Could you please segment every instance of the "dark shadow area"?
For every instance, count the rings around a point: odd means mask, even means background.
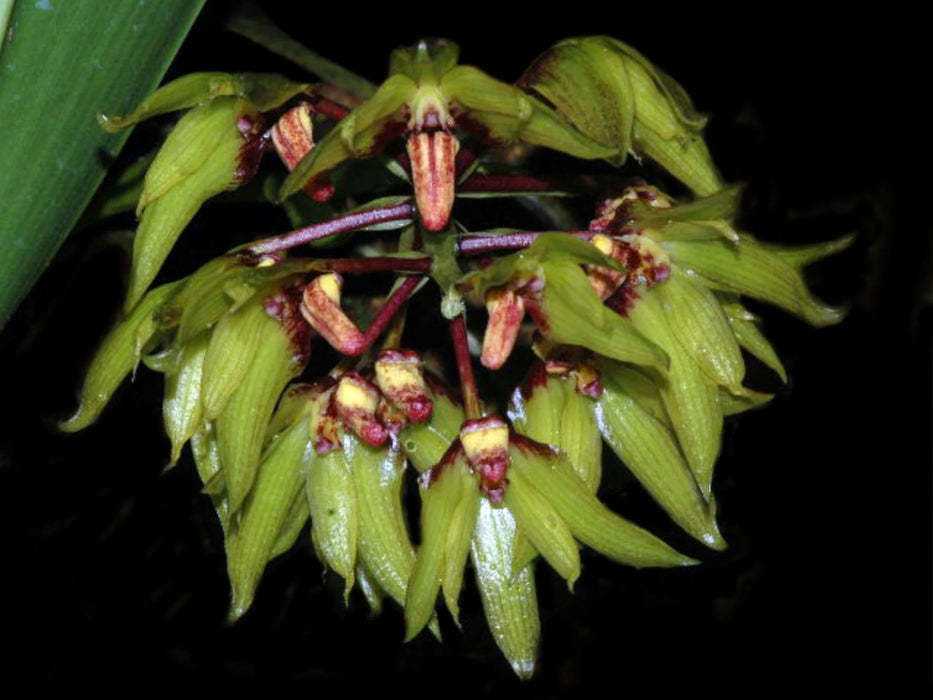
[[[7,672],[49,688],[209,688],[214,692],[284,689],[310,695],[354,689],[382,692],[559,697],[606,690],[619,695],[645,685],[759,688],[807,682],[845,687],[878,681],[893,687],[929,682],[931,651],[931,353],[933,330],[927,140],[915,84],[921,77],[911,43],[878,26],[845,32],[786,19],[733,32],[721,25],[663,24],[652,7],[613,16],[575,3],[549,18],[493,16],[491,8],[458,6],[451,21],[413,6],[370,18],[355,6],[298,10],[292,2],[266,4],[273,18],[318,52],[380,81],[391,49],[426,34],[447,35],[461,44],[461,60],[511,81],[548,45],[565,36],[606,32],[632,44],[678,80],[710,117],[707,142],[727,180],[747,182],[742,226],[764,240],[800,245],[857,232],[851,249],[810,269],[812,287],[827,302],[850,306],[849,318],[834,328],[814,329],[769,307],[755,306],[791,377],[784,387],[762,372],[762,385],[777,390],[770,407],[728,420],[714,486],[729,550],[688,571],[635,571],[588,553],[573,594],[546,565],[537,567],[543,638],[539,674],[519,684],[491,640],[470,574],[461,599],[461,631],[443,614],[444,645],[425,635],[404,645],[402,612],[391,603],[374,618],[357,592],[344,608],[341,580],[323,573],[307,537],[268,568],[252,611],[235,626],[225,623],[228,589],[221,533],[187,452],[176,469],[161,475],[170,451],[161,426],[161,377],[142,367],[118,392],[96,425],[76,435],[61,434],[55,425],[72,412],[87,363],[119,312],[129,263],[125,246],[99,226],[74,234],[0,337],[0,379],[8,397],[0,440],[0,529],[3,545],[3,629],[15,648]],[[166,280],[251,237],[286,230],[282,216],[235,203],[202,211],[167,264]],[[222,3],[212,2],[199,22],[169,76],[200,70],[302,71],[221,30]],[[627,491],[610,497],[612,507],[633,520],[672,528],[644,494]],[[131,139],[121,163],[153,147],[147,130],[141,144]],[[629,479],[619,472],[608,481],[625,487]]]

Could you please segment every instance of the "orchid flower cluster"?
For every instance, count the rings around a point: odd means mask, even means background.
[[[247,613],[266,564],[308,533],[320,562],[379,609],[386,595],[402,607],[409,640],[426,628],[438,636],[438,596],[456,621],[467,562],[471,563],[491,632],[515,673],[533,674],[540,631],[533,569],[543,560],[572,586],[581,573],[581,544],[629,567],[678,567],[698,562],[605,506],[598,497],[605,448],[610,449],[678,526],[711,551],[726,548],[715,519],[714,472],[725,417],[764,404],[770,397],[745,386],[745,358],[751,355],[786,380],[783,366],[742,297],[775,305],[815,325],[836,323],[842,314],[810,296],[801,268],[846,246],[846,239],[800,248],[769,246],[734,228],[740,189],[722,183],[701,135],[703,120],[681,87],[632,48],[610,37],[563,40],[540,56],[514,85],[459,63],[456,44],[435,40],[393,52],[389,78],[365,99],[323,84],[295,83],[277,75],[197,73],[165,85],[126,116],[101,116],[104,129],[119,129],[159,114],[185,110],[149,167],[139,202],[131,281],[123,318],[108,336],[89,369],[78,411],[63,427],[75,431],[95,421],[119,384],[141,363],[165,375],[164,419],[173,466],[187,443],[224,532],[234,617]],[[263,154],[273,150],[288,169],[276,199],[314,216],[288,233],[244,244],[179,280],[151,288],[171,248],[204,201],[254,179]],[[593,217],[574,230],[468,230],[455,218],[460,198],[559,194],[589,198]],[[642,181],[592,177],[545,178],[521,171],[510,154],[533,146],[619,166],[629,157],[654,160],[690,193],[676,198]],[[477,384],[477,363],[494,376],[516,352],[531,359],[526,376],[505,407],[484,401]],[[353,167],[365,158],[384,167],[385,180],[407,189],[360,205],[349,195]],[[418,294],[447,326],[450,335],[426,344],[413,336],[405,309]],[[421,531],[410,533],[402,484],[417,475]],[[327,344],[339,355],[335,367],[315,367],[313,347]],[[382,290],[344,285],[360,275],[393,281]],[[305,210],[293,203],[305,195],[316,204]],[[452,357],[455,375],[438,358]]]

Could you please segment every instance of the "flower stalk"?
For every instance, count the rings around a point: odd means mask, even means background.
[[[746,361],[754,357],[786,381],[781,360],[742,301],[745,296],[777,306],[817,326],[836,322],[844,315],[811,296],[801,270],[848,245],[849,238],[792,250],[762,243],[734,227],[740,189],[723,185],[701,135],[702,121],[681,87],[632,48],[605,36],[560,42],[538,58],[515,86],[458,63],[458,48],[449,41],[425,41],[392,54],[389,79],[344,108],[337,88],[246,74],[195,74],[165,86],[126,117],[108,116],[105,128],[118,128],[157,114],[188,108],[146,175],[127,311],[90,366],[78,411],[62,428],[76,431],[94,422],[119,384],[141,361],[167,376],[163,411],[172,465],[182,461],[186,443],[224,531],[234,619],[247,613],[266,564],[305,534],[324,568],[343,578],[346,601],[358,585],[375,610],[385,594],[404,609],[407,640],[426,628],[438,635],[437,598],[457,621],[465,568],[471,565],[495,641],[519,676],[534,673],[540,629],[534,581],[535,562],[544,562],[571,586],[583,573],[582,545],[628,567],[689,567],[727,546],[716,519],[716,464],[725,417],[766,404],[769,396],[746,385]],[[278,199],[302,192],[307,209],[288,201],[296,229],[241,245],[180,280],[148,289],[177,237],[206,198],[256,177],[267,133],[287,170]],[[498,146],[544,147],[581,160],[621,165],[629,155],[652,158],[689,192],[673,197],[649,184],[579,173],[550,177],[518,171]],[[607,450],[617,455],[658,508],[695,541],[684,553],[613,511],[599,499]],[[471,205],[498,216],[488,197],[524,195],[552,196],[566,226],[469,231],[459,214]],[[398,197],[393,178],[373,178],[375,199],[359,207],[351,165],[395,144],[383,161],[392,177],[410,180],[411,192]],[[411,538],[403,495],[405,479],[418,480],[420,537]],[[503,387],[504,365],[531,360],[520,388]],[[588,198],[592,219],[561,204],[568,194]],[[303,256],[300,246],[326,240],[338,253]],[[321,339],[341,356],[331,368],[316,358]],[[388,295],[369,282],[379,273],[395,278]],[[460,395],[438,378],[456,367]],[[313,138],[321,118],[337,122],[322,139]]]
[[[285,251],[293,248],[340,234],[354,231],[371,226],[390,222],[411,220],[415,210],[409,202],[402,202],[391,206],[373,208],[337,217],[333,219],[304,227],[279,236],[274,236],[249,245],[248,249],[253,255],[260,256]]]
[[[465,413],[467,418],[471,420],[479,419],[482,415],[482,407],[473,370],[471,355],[469,349],[464,315],[460,315],[449,321],[449,328],[454,350],[456,365],[459,378]]]

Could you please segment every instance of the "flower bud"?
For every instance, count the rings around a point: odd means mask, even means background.
[[[375,364],[375,375],[376,383],[383,395],[397,408],[402,411],[407,419],[414,422],[423,422],[431,416],[433,403],[428,396],[422,370],[423,364],[420,357],[416,352],[408,350],[388,349],[380,353]]]
[[[514,347],[524,315],[525,307],[522,298],[506,287],[499,287],[488,291],[486,295],[486,307],[489,314],[489,319],[483,341],[481,363],[489,369],[499,369],[506,362]]]
[[[452,441],[456,439],[465,418],[462,408],[452,395],[451,390],[429,371],[425,376],[432,402],[432,411],[429,420],[421,423],[409,422],[399,436],[409,461],[418,472],[425,472],[440,461]]]
[[[311,118],[312,110],[309,104],[301,104],[286,112],[272,128],[271,135],[274,147],[289,171],[293,170],[298,164],[314,147],[313,128]],[[325,201],[333,195],[334,188],[325,172],[308,182],[303,189],[313,201]]]
[[[590,286],[599,298],[604,300],[611,296],[626,280],[626,273],[596,265],[586,265],[585,268]],[[590,243],[607,256],[617,259],[617,249],[619,244],[607,235],[597,234],[590,239]]]
[[[460,432],[460,440],[472,468],[480,476],[480,489],[494,503],[501,502],[508,484],[507,474],[509,461],[508,452],[509,432],[507,424],[497,416],[489,416],[482,418],[465,421]]]
[[[388,440],[388,432],[376,415],[380,397],[378,389],[356,372],[347,372],[340,377],[333,400],[337,414],[345,426],[366,443],[373,446],[383,445]]]
[[[278,154],[288,169],[292,170],[313,147],[314,143],[312,133],[311,109],[309,104],[301,104],[287,111],[272,128],[271,133],[273,144]]]
[[[356,325],[344,312],[340,305],[342,285],[342,277],[336,273],[325,273],[317,277],[308,284],[304,291],[301,307],[301,313],[311,326],[316,331],[333,347],[340,352],[347,355],[360,355],[365,348],[365,337]]]

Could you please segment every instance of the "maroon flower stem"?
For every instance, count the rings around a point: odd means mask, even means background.
[[[407,312],[407,307],[403,306],[392,319],[390,324],[382,339],[382,349],[386,349],[401,348],[402,338],[404,331]]]
[[[360,274],[389,271],[398,272],[429,273],[433,260],[430,256],[415,258],[387,257],[353,258],[317,259],[309,262],[307,269],[312,271],[333,272],[352,274]]]
[[[450,321],[450,330],[454,346],[456,361],[460,378],[461,390],[467,420],[482,417],[482,410],[475,381],[468,345],[464,315],[462,314]]]
[[[364,332],[365,348],[368,349],[383,332],[399,311],[404,308],[405,304],[420,282],[425,278],[421,276],[411,276],[406,278],[384,303],[377,315]]]
[[[530,246],[543,232],[519,232],[515,233],[495,234],[486,234],[480,233],[461,236],[458,245],[458,253],[462,255],[475,254],[503,250],[511,250],[524,248]],[[565,234],[587,240],[594,234],[589,231],[564,231]]]
[[[338,121],[344,118],[351,110],[343,105],[322,96],[318,96],[313,101],[314,108],[315,112],[319,113]]]
[[[248,249],[251,253],[258,255],[285,250],[313,241],[377,224],[413,218],[414,208],[408,201],[391,206],[374,208],[341,216],[286,233],[280,236],[271,237],[252,244]]]
[[[543,192],[554,191],[587,193],[606,189],[606,182],[590,176],[556,177],[550,178],[519,174],[492,175],[488,174],[474,174],[458,186],[458,192]]]
[[[461,147],[458,152],[456,157],[455,164],[456,171],[458,178],[463,173],[473,164],[477,157],[476,152],[467,147]]]

